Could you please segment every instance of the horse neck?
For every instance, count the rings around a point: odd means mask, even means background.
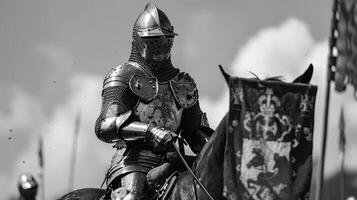
[[[197,177],[202,183],[209,192],[211,196],[215,199],[222,199],[223,181],[223,162],[226,136],[227,114],[221,121],[220,123],[206,145],[202,149],[196,160],[196,165],[194,165],[193,170]],[[197,190],[196,192],[198,199],[207,199],[207,195],[203,191],[197,184],[196,186]],[[192,176],[190,179],[192,180]]]
[[[223,164],[224,153],[225,143],[225,139],[226,139],[225,135],[227,124],[228,115],[226,114],[221,121],[217,127],[213,135],[212,135],[207,143],[202,149],[196,160],[196,169],[197,171],[208,170],[212,166],[222,166]]]

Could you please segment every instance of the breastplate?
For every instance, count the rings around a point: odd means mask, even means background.
[[[175,102],[175,100],[169,85],[168,82],[164,84],[159,84],[158,93],[156,97],[152,101],[148,102],[143,102],[145,101],[140,100],[137,106],[134,110],[134,114],[138,119],[141,122],[147,123],[154,122],[159,126],[177,133],[180,126],[183,109],[178,107]]]

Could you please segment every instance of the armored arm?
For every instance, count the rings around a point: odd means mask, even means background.
[[[148,124],[140,122],[134,121],[125,126],[121,127],[119,127],[119,135],[123,140],[127,142],[141,140],[148,141],[152,143],[154,147],[157,147],[162,144],[164,145],[168,144],[168,143],[174,139],[172,138],[177,136],[172,132],[168,130],[159,127],[154,123],[153,122]]]
[[[138,98],[131,92],[128,86],[128,82],[130,77],[136,71],[130,69],[129,65],[123,64],[124,65],[117,66],[111,69],[111,70],[107,75],[103,83],[102,100],[102,106],[100,114],[96,121],[95,132],[98,138],[103,141],[110,143],[118,141],[123,140],[118,134],[119,128],[124,122],[128,121],[131,113],[131,109],[135,107],[136,103],[138,102]]]
[[[193,79],[187,73],[181,72],[176,79],[171,82],[171,86],[176,100],[179,105],[184,109],[182,118],[182,122],[181,126],[182,130],[182,135],[187,142],[194,153],[198,154],[206,143],[213,132],[213,131],[209,126],[207,118],[205,113],[201,110],[198,99],[198,91],[195,83]]]
[[[183,116],[182,127],[183,131],[182,132],[182,136],[183,136],[194,153],[197,154],[201,151],[202,147],[207,143],[210,136],[212,135],[213,131],[209,126],[208,121],[206,115],[206,113],[202,112],[198,100],[194,106],[184,110]]]
[[[102,100],[103,100],[101,112],[96,122],[95,132],[98,138],[103,141],[108,143],[120,141],[129,142],[140,140],[147,140],[153,143],[154,147],[160,144],[165,144],[172,140],[172,134],[170,131],[159,128],[156,124],[152,123],[149,124],[136,121],[130,118],[133,109],[139,100],[138,96],[134,93],[129,85],[131,80],[139,75],[144,76],[143,72],[128,64],[124,64],[113,68],[106,77],[103,84]]]

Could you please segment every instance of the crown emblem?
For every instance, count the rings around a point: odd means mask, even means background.
[[[279,98],[273,94],[273,90],[271,88],[267,88],[265,95],[260,96],[258,100],[259,107],[262,114],[268,116],[273,116],[275,112],[275,111],[281,104]]]

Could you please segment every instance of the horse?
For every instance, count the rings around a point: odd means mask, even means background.
[[[227,155],[227,152],[235,152],[233,151],[226,151],[227,132],[229,128],[228,124],[230,109],[225,116],[221,120],[215,131],[196,158],[195,162],[191,168],[200,182],[202,183],[212,197],[217,200],[226,199],[263,199],[258,197],[264,192],[262,187],[258,188],[263,182],[264,187],[272,188],[274,185],[270,182],[275,182],[274,179],[279,177],[280,173],[287,173],[286,168],[285,171],[280,171],[279,164],[287,161],[283,159],[278,155],[273,155],[276,162],[273,168],[278,171],[274,173],[266,171],[261,171],[256,180],[249,180],[247,185],[251,188],[257,188],[259,194],[257,198],[230,196],[227,193],[227,189],[224,183],[224,171],[226,167],[224,159]],[[204,191],[193,178],[190,173],[186,170],[178,176],[170,194],[168,194],[166,199],[175,200],[190,200],[188,199],[205,200],[210,199]],[[59,199],[62,200],[99,200],[105,193],[105,189],[88,188],[72,191]],[[311,64],[306,71],[292,82],[294,84],[309,84],[313,73],[313,67]],[[306,183],[306,176],[309,170],[304,170],[311,168],[311,159],[305,163],[304,168],[298,169],[296,181]],[[262,170],[267,167],[263,167],[264,163],[264,158],[259,157],[253,158],[248,166],[257,170]],[[283,199],[296,199],[300,191],[298,183],[294,183],[296,187],[291,190],[293,194]],[[225,72],[220,65],[220,68],[225,80],[228,85],[232,77]],[[259,156],[261,153],[259,149],[253,149],[253,155]],[[281,81],[273,79],[269,81]],[[230,100],[235,101],[232,96]],[[124,194],[125,194],[125,191],[120,191]],[[232,180],[233,182],[239,180]]]

